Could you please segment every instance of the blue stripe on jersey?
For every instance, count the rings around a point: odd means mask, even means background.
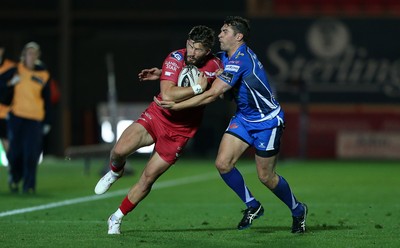
[[[279,108],[279,104],[274,97],[265,71],[262,64],[252,50],[244,43],[235,53],[230,59],[225,52],[221,53],[221,59],[224,65],[224,72],[218,77],[222,80],[232,86],[237,106],[237,115],[241,116],[248,121],[257,122],[275,117],[276,113]]]

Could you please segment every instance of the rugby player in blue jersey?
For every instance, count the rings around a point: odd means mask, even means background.
[[[280,149],[280,141],[284,127],[284,114],[279,102],[275,99],[265,71],[262,64],[258,59],[256,55],[246,44],[249,37],[250,29],[249,21],[241,17],[231,16],[226,18],[218,36],[222,52],[218,55],[224,64],[224,70],[213,83],[211,88],[203,93],[181,102],[159,101],[159,105],[167,109],[178,110],[207,104],[213,102],[221,95],[229,91],[233,94],[237,107],[236,113],[232,118],[222,138],[215,164],[223,180],[240,198],[247,206],[242,219],[238,225],[238,229],[244,229],[251,226],[253,220],[263,215],[264,209],[260,202],[256,200],[246,185],[242,176],[236,166],[237,161],[250,146],[255,148],[255,161],[259,180],[279,198],[290,209],[293,220],[292,225],[292,233],[303,233],[306,229],[307,206],[297,200],[286,180],[275,172],[278,153]],[[207,82],[205,78],[200,78],[199,83],[205,91]]]

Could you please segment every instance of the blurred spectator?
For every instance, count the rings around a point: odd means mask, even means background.
[[[0,156],[4,155],[3,152],[7,152],[8,148],[7,129],[7,124],[6,119],[9,109],[10,97],[12,93],[7,86],[8,81],[12,78],[17,64],[6,57],[6,53],[5,47],[0,46],[0,86],[1,84],[0,93],[0,137],[2,148]],[[0,164],[3,163],[2,157],[0,157]]]
[[[50,130],[50,112],[51,104],[50,81],[50,75],[43,63],[39,60],[41,52],[40,47],[36,42],[29,42],[24,47],[22,51],[20,61],[10,82],[10,87],[14,87],[13,92],[8,121],[8,136],[10,144],[7,156],[9,163],[9,185],[11,192],[15,193],[19,191],[19,182],[23,180],[22,193],[34,193],[36,189],[36,182],[37,166],[43,146],[43,138]]]

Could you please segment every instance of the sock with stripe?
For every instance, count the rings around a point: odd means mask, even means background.
[[[245,184],[243,177],[239,171],[235,167],[229,172],[224,174],[220,174],[222,178],[225,182],[240,198],[246,205],[248,207],[252,207],[256,208],[260,206],[260,203],[254,198],[249,190]]]
[[[298,202],[296,198],[293,194],[288,183],[287,182],[282,176],[279,176],[279,180],[277,186],[272,191],[278,198],[288,206],[292,213],[292,216],[299,216],[303,214],[304,210],[303,206]]]
[[[122,171],[126,163],[126,161],[124,161],[121,163],[120,163],[116,161],[110,161],[109,166],[112,171],[117,173],[121,172],[121,169]]]
[[[126,196],[121,203],[120,207],[117,210],[114,214],[113,214],[115,218],[120,219],[121,219],[130,212],[138,205],[133,203],[128,199],[128,196]]]

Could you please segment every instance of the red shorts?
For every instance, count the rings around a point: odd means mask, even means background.
[[[165,127],[161,121],[156,116],[152,115],[145,111],[141,115],[136,122],[142,125],[148,132],[152,137],[155,143],[155,150],[160,156],[160,157],[170,165],[175,163],[181,154],[188,141],[190,138],[177,133]]]

